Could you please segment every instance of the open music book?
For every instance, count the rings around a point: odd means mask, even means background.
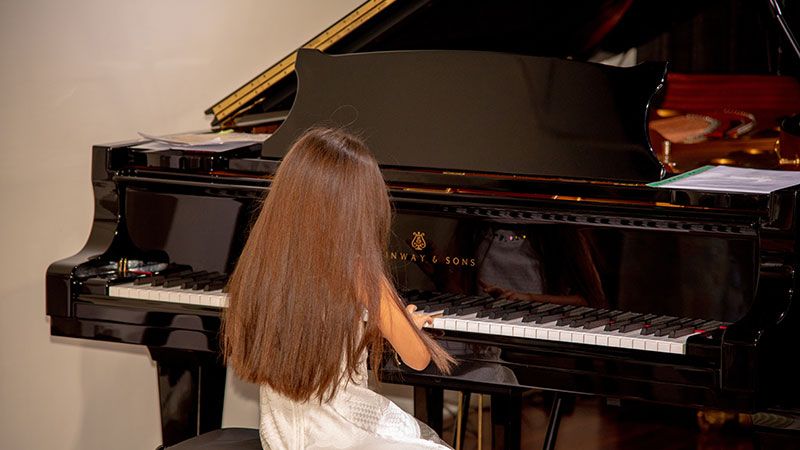
[[[744,168],[724,166],[705,166],[661,181],[649,183],[649,187],[705,191],[741,193],[748,193],[767,194],[781,189],[800,184],[800,172]]]

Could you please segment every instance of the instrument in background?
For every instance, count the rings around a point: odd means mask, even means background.
[[[800,154],[791,150],[782,150],[778,142],[781,135],[781,123],[789,117],[800,112],[800,81],[792,77],[749,75],[705,75],[671,74],[667,77],[666,90],[663,98],[654,111],[650,119],[651,142],[660,160],[674,173],[684,172],[705,165],[726,165],[767,169],[800,170]]]

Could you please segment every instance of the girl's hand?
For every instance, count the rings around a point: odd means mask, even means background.
[[[406,305],[406,310],[408,311],[412,318],[415,325],[420,329],[424,327],[424,325],[433,325],[433,316],[424,313],[416,312],[417,306],[412,304]]]

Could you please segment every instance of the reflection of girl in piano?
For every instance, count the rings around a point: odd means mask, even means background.
[[[476,252],[480,261],[477,277],[478,288],[494,297],[515,300],[524,300],[572,305],[589,305],[595,307],[603,307],[607,304],[600,277],[587,235],[580,230],[564,226],[539,226],[517,227],[498,225],[486,230]]]
[[[318,129],[307,132],[284,157],[229,283],[230,305],[224,316],[223,339],[225,359],[241,378],[261,385],[261,440],[271,449],[298,448],[446,448],[431,430],[367,387],[367,349],[374,369],[380,366],[384,337],[408,366],[421,371],[431,362],[447,372],[453,359],[419,328],[431,318],[404,308],[387,276],[383,258],[392,217],[386,187],[375,161],[361,141],[338,130]]]

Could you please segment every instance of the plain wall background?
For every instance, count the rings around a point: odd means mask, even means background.
[[[132,1],[110,0],[0,0],[0,255],[0,449],[153,449],[161,442],[155,368],[145,349],[132,346],[50,337],[44,306],[44,276],[48,264],[78,252],[85,242],[91,226],[94,202],[90,183],[90,145],[129,139],[141,131],[158,134],[209,128],[202,111],[358,6],[360,0],[227,0],[154,0]],[[236,385],[229,396],[224,419],[225,425],[256,424],[250,389]]]

